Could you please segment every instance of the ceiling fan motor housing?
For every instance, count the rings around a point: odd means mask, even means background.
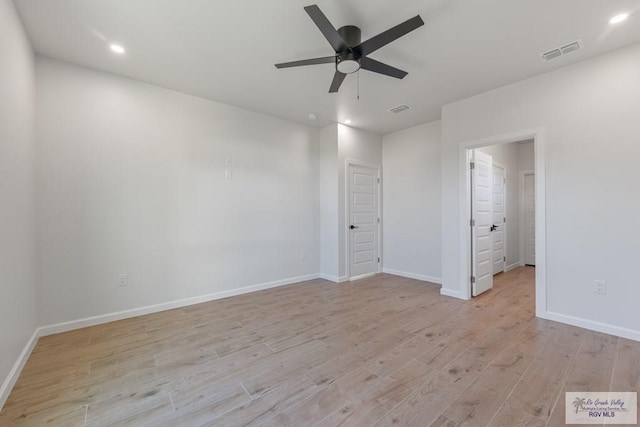
[[[358,46],[361,42],[361,30],[356,26],[348,25],[344,26],[337,30],[338,32],[349,47],[353,47]]]

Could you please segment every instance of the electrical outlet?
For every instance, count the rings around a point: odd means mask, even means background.
[[[607,285],[605,281],[597,280],[595,282],[595,293],[598,294],[602,295],[606,295],[607,291],[606,287]]]
[[[119,274],[118,277],[118,283],[119,287],[127,287],[128,285],[128,275],[126,274]]]
[[[232,170],[230,169],[226,169],[225,172],[225,179],[229,180],[232,179]]]

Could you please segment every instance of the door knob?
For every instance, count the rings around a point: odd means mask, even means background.
[[[350,229],[352,229],[352,230],[360,227],[358,226],[350,225]]]
[[[499,227],[497,226],[494,224],[493,224],[490,229],[490,231],[494,231]]]

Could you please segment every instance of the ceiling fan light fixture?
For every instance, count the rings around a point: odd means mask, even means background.
[[[336,69],[340,72],[344,74],[350,74],[355,72],[360,69],[360,63],[356,56],[352,53],[347,53],[338,56],[336,60]]]

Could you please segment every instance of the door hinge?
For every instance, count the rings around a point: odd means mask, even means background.
[[[377,261],[379,263],[380,263],[380,259],[378,256]]]
[[[506,257],[503,257],[503,261],[506,262]]]
[[[506,184],[506,178],[503,178],[503,183]]]
[[[476,281],[476,280],[475,276],[471,276],[470,279],[470,280],[472,284],[477,282]]]
[[[506,223],[506,217],[503,217],[503,223]]]
[[[471,170],[475,169],[475,163],[473,162],[470,163],[470,168]]]
[[[377,178],[377,183],[380,183],[380,178]]]
[[[475,226],[475,221],[474,219],[470,219],[470,226],[473,226],[471,227]]]
[[[378,217],[377,222],[380,223],[380,218],[379,219]]]

